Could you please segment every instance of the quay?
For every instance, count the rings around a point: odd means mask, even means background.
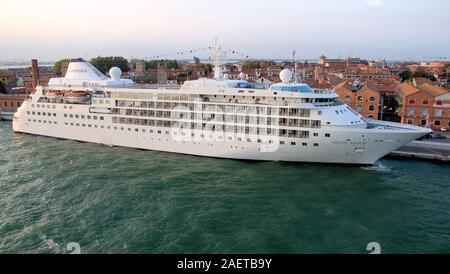
[[[6,120],[7,121],[12,121],[14,113],[12,112],[5,112],[0,110],[0,121]]]
[[[450,162],[450,139],[443,139],[445,140],[422,141],[414,141],[407,144],[393,152],[386,157],[393,158],[403,158],[418,159],[439,161],[446,162]]]

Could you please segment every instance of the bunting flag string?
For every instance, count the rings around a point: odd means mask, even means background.
[[[173,57],[187,55],[191,55],[195,53],[208,51],[214,49],[212,48],[214,47],[210,46],[206,48],[199,48],[186,50],[182,51],[178,51],[174,53],[170,53],[166,54],[158,55],[153,56],[144,58],[146,60],[155,60],[164,59],[169,57]],[[237,50],[229,49],[225,51],[222,52],[225,54],[231,54],[237,56],[239,56],[245,59],[254,59],[249,57],[251,56]]]

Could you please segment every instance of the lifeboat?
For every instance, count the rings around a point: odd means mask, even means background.
[[[64,94],[64,92],[60,91],[47,91],[45,95],[47,98],[48,99],[56,101],[60,101]]]
[[[73,103],[81,103],[89,99],[89,93],[84,91],[67,91],[66,93],[65,91],[63,97],[66,102]]]

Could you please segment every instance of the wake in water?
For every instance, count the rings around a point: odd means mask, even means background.
[[[365,166],[361,167],[361,169],[369,171],[374,171],[378,172],[387,173],[391,171],[391,168],[382,164],[383,163],[377,162],[374,165],[370,166]]]

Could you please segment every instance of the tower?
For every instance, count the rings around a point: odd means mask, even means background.
[[[33,92],[34,92],[36,88],[39,84],[39,72],[38,63],[37,59],[32,59],[32,84]]]
[[[168,76],[168,70],[167,63],[164,61],[159,61],[157,65],[157,78],[158,84],[167,84]]]

